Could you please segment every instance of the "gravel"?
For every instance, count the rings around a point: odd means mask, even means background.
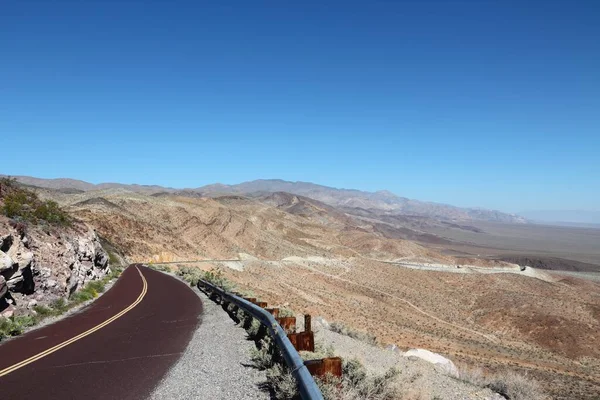
[[[201,323],[198,327],[183,355],[157,387],[149,399],[270,399],[269,393],[259,389],[267,381],[265,372],[255,369],[250,358],[250,351],[254,346],[254,342],[248,340],[245,330],[235,324],[223,309],[198,290],[194,289],[202,301],[204,310]]]

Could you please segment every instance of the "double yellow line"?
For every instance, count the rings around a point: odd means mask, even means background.
[[[0,377],[4,376],[38,360],[55,352],[97,331],[118,319],[138,305],[143,299],[147,292],[148,285],[146,280],[137,266],[136,268],[143,282],[143,287],[141,292],[137,299],[129,306],[117,314],[98,325],[74,337],[40,353],[0,371]]]

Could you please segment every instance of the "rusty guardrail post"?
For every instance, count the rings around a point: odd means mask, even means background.
[[[279,325],[272,314],[267,311],[244,299],[230,294],[206,281],[201,280],[198,284],[208,290],[218,294],[222,299],[226,299],[260,321],[269,331],[272,338],[279,349],[285,363],[296,380],[300,395],[303,400],[323,400],[323,396],[318,387],[315,381],[301,357],[292,345],[281,325]],[[294,319],[294,329],[295,327],[295,317]]]
[[[321,377],[325,377],[329,374],[335,377],[342,377],[342,359],[339,357],[333,357],[331,358],[326,358],[319,360],[315,360],[305,361],[305,365],[311,374],[311,375]]]

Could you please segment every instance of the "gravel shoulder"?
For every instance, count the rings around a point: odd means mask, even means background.
[[[193,288],[202,301],[203,307],[202,320],[182,356],[156,388],[149,398],[154,400],[165,399],[269,399],[269,394],[261,390],[259,386],[266,382],[265,372],[253,368],[250,358],[250,351],[254,346],[254,342],[248,340],[245,330],[237,326],[229,317],[225,311],[197,289]]]

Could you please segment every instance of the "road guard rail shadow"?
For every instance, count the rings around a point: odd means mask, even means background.
[[[214,297],[218,297],[222,303],[231,303],[242,309],[260,322],[268,331],[278,348],[287,366],[296,380],[300,395],[303,400],[323,400],[322,394],[309,370],[288,337],[286,332],[271,313],[258,305],[241,297],[231,293],[226,292],[220,288],[204,280],[200,280],[197,287]]]

